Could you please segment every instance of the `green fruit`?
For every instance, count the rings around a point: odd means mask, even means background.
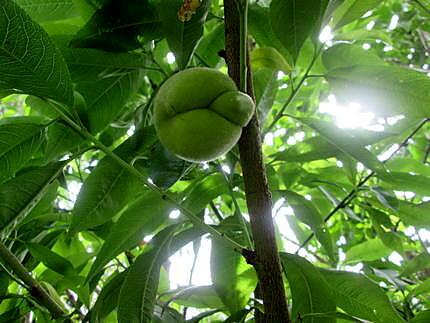
[[[160,88],[154,100],[154,121],[156,130],[161,143],[172,152],[183,159],[194,162],[209,161],[217,158],[229,151],[237,142],[240,137],[243,127],[248,123],[254,112],[254,102],[249,96],[239,91],[231,78],[215,69],[203,68],[192,68],[177,73],[167,80]]]

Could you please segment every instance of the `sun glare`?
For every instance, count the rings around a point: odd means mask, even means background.
[[[350,102],[347,106],[342,106],[338,104],[335,96],[332,94],[328,96],[327,100],[320,103],[319,112],[329,114],[335,117],[337,126],[340,128],[349,128],[351,129],[362,128],[375,131],[383,131],[384,127],[376,122],[374,113],[364,110],[360,104],[354,102]]]

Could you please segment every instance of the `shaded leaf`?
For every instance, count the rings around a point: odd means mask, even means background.
[[[72,222],[70,228],[70,236],[74,233],[98,226],[109,221],[129,203],[143,187],[143,185],[138,178],[122,167],[114,160],[110,157],[106,155],[98,164],[85,181],[78,195],[73,212]],[[117,155],[129,162],[136,154],[140,144],[136,137],[132,137],[121,145],[114,151]],[[152,142],[150,135],[149,142]],[[146,134],[142,136],[146,139]]]
[[[28,16],[23,9],[10,0],[3,0],[0,15],[0,73],[2,76],[0,83],[0,88],[4,90],[15,89],[27,94],[31,94],[48,98],[64,103],[71,109],[73,106],[73,99],[71,79],[66,65],[60,52],[51,41],[47,33]]]
[[[28,15],[33,19],[38,22],[54,21],[59,20],[72,18],[78,16],[78,12],[76,8],[73,0],[14,0],[18,5],[25,10]]]
[[[280,254],[282,263],[291,291],[293,301],[292,318],[303,317],[303,315],[310,313],[321,313],[336,311],[336,306],[331,289],[326,281],[319,271],[309,262],[305,259],[296,255],[285,253]],[[320,323],[337,322],[334,318],[327,317],[321,318],[311,318],[303,319],[303,322],[309,322],[313,323],[322,322]]]
[[[150,251],[145,252],[138,257],[130,268],[121,289],[118,306],[118,322],[122,322],[126,323],[133,322],[150,323],[152,320],[153,312],[156,298],[161,266],[167,259],[169,255],[169,246],[173,233],[178,226],[174,225],[163,230],[154,237],[151,242]]]
[[[184,1],[176,0],[166,0],[159,3],[158,8],[158,13],[163,25],[164,34],[171,50],[174,54],[179,68],[182,69],[186,68],[203,33],[203,26],[205,22],[207,14],[211,4],[211,0],[203,0],[189,21],[182,22],[178,17],[178,13]]]
[[[73,266],[68,260],[58,254],[54,252],[50,249],[42,245],[34,243],[27,243],[26,245],[32,256],[36,259],[44,264],[48,268],[64,276],[76,274],[75,273]]]
[[[272,0],[270,7],[270,23],[275,34],[292,56],[294,60],[299,56],[299,53],[306,39],[310,36],[317,26],[320,18],[321,11],[321,0],[303,0],[299,1],[295,0]]]
[[[167,217],[172,206],[167,202],[158,194],[151,191],[146,192],[128,207],[122,214],[118,221],[112,227],[104,243],[95,260],[87,277],[87,281],[92,278],[113,258],[122,252],[133,247],[143,240],[145,231],[150,233],[158,227]]]
[[[348,314],[378,323],[393,322],[404,322],[404,320],[399,316],[386,295],[378,285],[363,275],[350,272],[335,271],[323,269],[319,270],[328,283],[333,293],[337,305]]]
[[[420,254],[407,263],[403,270],[404,271],[400,274],[403,276],[409,276],[417,272],[421,271],[425,269],[430,268],[430,254],[429,254],[425,252],[425,253]]]
[[[7,118],[0,121],[0,183],[14,176],[17,171],[23,167],[26,166],[29,160],[34,157],[39,150],[44,139],[44,135],[47,127],[39,120],[35,120],[31,118]]]
[[[331,259],[336,261],[337,255],[334,250],[334,248],[331,236],[328,230],[325,225],[324,221],[321,215],[312,202],[308,200],[302,196],[294,192],[290,191],[282,191],[282,193],[285,197],[288,203],[294,211],[295,216],[301,221],[306,224],[310,226],[312,230],[315,234],[318,240],[322,245]]]
[[[60,175],[64,166],[64,162],[59,162],[46,165],[42,167],[35,167],[26,169],[22,171],[14,178],[0,185],[0,230],[4,231],[7,227],[12,226],[16,223],[20,222],[23,218],[27,216],[36,205],[43,197],[49,188],[51,183]]]

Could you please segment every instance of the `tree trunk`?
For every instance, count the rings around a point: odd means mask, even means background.
[[[275,236],[275,231],[272,216],[272,203],[263,161],[260,130],[257,115],[255,114],[249,124],[243,130],[239,143],[239,148],[247,202],[255,248],[256,259],[254,264],[260,284],[265,313],[264,322],[286,323],[290,322],[280,262]],[[224,7],[226,44],[226,61],[228,66],[229,74],[239,87],[241,77],[240,72],[240,17],[237,7],[236,0],[224,0]],[[250,96],[254,98],[251,73],[248,62],[248,86],[247,91]]]

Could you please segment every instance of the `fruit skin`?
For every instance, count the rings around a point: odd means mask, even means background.
[[[179,157],[187,161],[198,162],[214,160],[229,151],[237,142],[240,137],[243,127],[248,123],[252,116],[255,108],[253,100],[247,95],[239,91],[231,78],[215,69],[205,68],[191,68],[177,73],[168,79],[159,89],[154,101],[154,123],[159,139],[164,146]]]

